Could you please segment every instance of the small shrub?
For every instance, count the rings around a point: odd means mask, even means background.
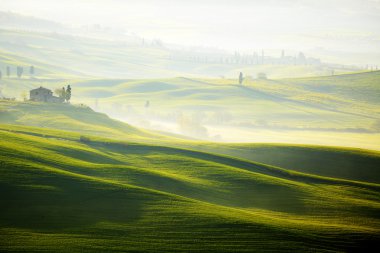
[[[80,142],[90,142],[90,138],[89,138],[85,136],[80,136],[80,140],[79,138]]]

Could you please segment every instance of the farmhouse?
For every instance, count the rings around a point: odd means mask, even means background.
[[[64,99],[60,97],[53,96],[53,92],[50,90],[41,86],[41,87],[31,90],[30,91],[30,100],[32,101],[45,102],[60,103],[64,102]]]

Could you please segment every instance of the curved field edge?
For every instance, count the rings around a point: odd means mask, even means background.
[[[190,145],[186,146],[198,150],[208,152],[215,152],[245,159],[252,161],[268,164],[304,173],[336,178],[358,181],[380,183],[380,154],[378,151],[354,148],[308,145],[280,144],[222,144],[205,143],[197,145]]]
[[[311,174],[318,176],[345,180],[372,183],[380,183],[380,154],[378,151],[354,148],[309,145],[281,144],[242,144],[216,143],[195,141],[176,139],[162,139],[159,143],[154,139],[126,137],[135,143],[150,143],[156,145],[164,145],[163,148],[174,147],[207,153],[223,155],[241,159],[265,164],[290,170],[296,172]],[[0,130],[39,136],[49,138],[53,138],[73,140],[78,140],[81,136],[88,137],[90,141],[117,142],[121,142],[98,135],[94,136],[84,135],[80,133],[60,130],[19,125],[12,125],[0,124]],[[130,135],[127,131],[124,135]]]

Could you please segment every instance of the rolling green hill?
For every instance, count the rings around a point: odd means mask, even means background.
[[[77,71],[67,69],[63,66],[56,66],[39,60],[33,57],[29,58],[25,56],[14,53],[10,53],[6,51],[0,51],[0,69],[5,79],[6,73],[6,67],[9,66],[11,71],[10,76],[12,78],[16,78],[16,66],[24,66],[23,78],[31,78],[30,71],[30,66],[39,66],[35,70],[33,77],[56,78],[60,78],[64,77],[69,78],[69,77],[73,78],[79,75],[85,76],[85,75]]]
[[[221,141],[238,142],[274,142],[342,146],[359,147],[373,149],[379,149],[380,138],[379,131],[380,118],[379,114],[380,80],[380,71],[373,72],[325,77],[272,80],[247,80],[243,86],[236,85],[237,80],[221,79],[194,79],[184,78],[149,80],[91,80],[74,82],[73,86],[76,90],[78,98],[90,105],[97,99],[98,109],[114,117],[128,120],[139,119],[131,122],[142,127],[149,127],[153,124],[158,124],[162,121],[174,124],[171,129],[176,127],[179,117],[189,118],[197,124],[204,126],[208,129],[208,135],[200,136],[194,136],[203,139],[214,140],[213,136],[219,136]],[[151,105],[148,109],[143,106],[148,99]]]
[[[275,128],[291,128],[295,129],[360,131],[373,130],[372,125],[379,119],[380,89],[380,71],[364,73],[300,79],[260,80],[245,81],[244,86],[237,85],[236,80],[220,79],[207,79],[203,80],[183,78],[152,80],[99,80],[74,82],[78,97],[91,103],[95,97],[99,100],[100,107],[110,111],[111,107],[116,105],[121,107],[119,111],[121,115],[128,106],[143,114],[145,100],[151,100],[150,114],[170,114],[178,111],[190,114],[204,114],[204,124],[223,124],[237,126]],[[225,118],[223,123],[218,121],[217,116]]]
[[[237,80],[223,79],[195,79],[183,78],[138,80],[128,79],[62,79],[48,80],[44,79],[26,80],[3,80],[3,93],[10,97],[20,97],[20,94],[34,87],[44,86],[53,90],[69,84],[74,88],[73,100],[93,106],[97,98],[99,110],[122,117],[134,116],[127,113],[144,114],[148,113],[157,118],[165,119],[176,113],[193,114],[197,113],[204,115],[202,124],[219,124],[234,126],[274,129],[323,130],[358,132],[374,131],[373,126],[379,119],[380,71],[355,74],[339,75],[328,77],[302,78],[273,80],[247,80],[243,86],[236,85]],[[151,101],[151,106],[147,112],[144,105],[147,100]]]
[[[375,150],[368,154],[366,151],[350,149],[341,149],[337,151],[333,148],[318,146],[312,146],[288,144],[232,144],[222,143],[212,144],[200,141],[194,141],[185,140],[183,136],[179,136],[167,133],[160,133],[138,129],[129,125],[110,118],[104,114],[95,112],[87,106],[81,105],[55,104],[48,104],[32,102],[21,102],[0,100],[0,124],[16,124],[22,126],[30,126],[43,127],[49,129],[57,129],[79,133],[83,135],[94,135],[122,140],[135,141],[149,143],[159,143],[171,146],[182,147],[215,153],[224,154],[299,171],[319,175],[347,179],[379,183],[377,175],[371,174],[376,172],[376,167],[380,166],[377,162],[377,156]],[[346,153],[350,153],[352,159],[347,159]],[[335,170],[329,169],[335,165]]]
[[[286,79],[271,81],[257,81],[249,83],[247,85],[275,95],[279,95],[294,102],[301,103],[329,110],[334,111],[378,118],[379,117],[380,91],[380,71],[372,71],[374,72],[357,73],[320,77],[300,78]]]
[[[36,252],[42,250],[58,252],[118,252],[127,251],[183,252],[196,251],[214,252],[291,251],[344,251],[371,246],[378,242],[380,229],[379,214],[380,184],[353,181],[311,175],[232,157],[184,149],[135,143],[126,143],[92,137],[88,140],[80,141],[78,134],[22,126],[2,125],[0,131],[1,196],[4,208],[0,209],[1,238],[0,251],[16,252],[21,251]],[[345,153],[348,160],[353,154]]]
[[[376,168],[380,167],[379,154],[375,151],[367,152],[366,150],[341,148],[337,150],[333,147],[299,145],[291,144],[244,144],[210,143],[193,140],[187,140],[183,137],[167,133],[159,133],[140,129],[110,118],[104,114],[95,112],[86,106],[62,104],[48,104],[32,102],[0,101],[0,124],[16,124],[20,127],[19,131],[24,132],[23,127],[29,126],[42,127],[49,131],[53,129],[64,130],[69,137],[73,132],[77,133],[75,138],[79,138],[79,134],[83,136],[95,135],[101,138],[110,138],[138,142],[153,143],[175,147],[181,147],[214,153],[223,154],[281,167],[307,173],[323,176],[367,182],[380,183],[380,177]]]
[[[301,66],[270,64],[266,65],[224,64],[213,61],[207,62],[189,61],[189,58],[207,55],[196,51],[176,50],[160,45],[142,44],[142,38],[135,37],[114,40],[105,36],[101,39],[93,35],[78,34],[78,30],[73,36],[68,33],[45,32],[19,29],[0,29],[0,69],[4,69],[7,64],[14,68],[18,65],[27,67],[33,63],[36,67],[36,75],[40,78],[50,78],[79,77],[88,76],[102,78],[148,78],[182,76],[213,77],[225,76],[229,77],[236,76],[241,70],[248,75],[256,77],[259,72],[265,72],[271,78],[284,78],[327,75],[331,73],[331,67],[323,65],[317,66]],[[346,73],[353,70],[335,67],[335,73]]]
[[[3,92],[6,96],[19,98],[22,93],[36,87],[42,86],[54,90],[70,84],[73,89],[73,102],[85,104],[112,117],[143,128],[153,129],[185,135],[195,138],[207,140],[216,140],[228,142],[261,142],[345,146],[379,150],[380,136],[379,98],[380,94],[380,71],[321,77],[272,80],[246,80],[243,86],[236,85],[237,80],[227,79],[197,79],[181,77],[166,79],[3,79],[1,83]],[[199,130],[188,133],[186,123]],[[148,100],[150,104],[149,108],[145,106]]]
[[[5,124],[14,124],[40,127],[57,129],[69,131],[73,131],[87,135],[95,135],[99,136],[132,141],[166,141],[175,140],[179,141],[180,139],[138,129],[127,124],[110,118],[105,114],[95,112],[90,108],[82,104],[80,105],[61,104],[30,102],[23,102],[0,100],[0,123]]]
[[[203,143],[201,144],[181,145],[202,151],[211,152],[228,155],[284,168],[305,173],[336,178],[367,182],[380,183],[380,153],[377,151],[369,151],[364,149],[320,146],[285,144],[217,144]]]

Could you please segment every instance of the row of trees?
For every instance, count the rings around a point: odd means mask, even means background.
[[[17,66],[16,69],[16,74],[18,78],[21,78],[24,72],[24,67],[20,66]],[[6,75],[9,79],[12,73],[11,68],[10,66],[6,66]],[[34,66],[30,66],[29,69],[30,78],[31,77],[33,77],[35,73],[35,69]],[[0,72],[0,79],[2,79],[3,75],[1,69]]]
[[[318,66],[322,64],[321,60],[316,58],[310,57],[306,57],[303,52],[299,52],[298,54],[286,55],[284,49],[279,56],[270,56],[265,54],[264,49],[259,52],[247,53],[242,53],[236,52],[233,54],[228,54],[217,52],[212,53],[200,51],[201,52],[191,51],[172,51],[172,54],[168,57],[172,60],[184,61],[189,62],[209,64],[225,64],[232,65],[230,64],[249,65],[262,65],[266,64],[279,65],[314,65]]]
[[[244,77],[242,72],[240,72],[238,79],[240,85],[242,85],[245,78],[246,77]],[[257,79],[267,79],[267,77],[265,73],[261,72],[257,74]]]
[[[62,89],[56,89],[55,92],[57,95],[65,101],[69,102],[71,98],[71,87],[69,84],[65,90],[65,87],[62,87]]]

